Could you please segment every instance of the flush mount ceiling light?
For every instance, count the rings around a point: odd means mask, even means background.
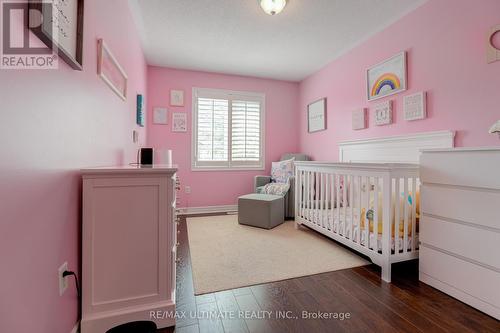
[[[260,0],[260,5],[261,7],[264,11],[265,12],[270,15],[274,15],[279,13],[283,10],[286,5],[286,0]]]

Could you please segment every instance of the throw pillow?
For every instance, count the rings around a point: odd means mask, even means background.
[[[294,175],[294,158],[288,160],[277,162],[272,162],[271,174],[271,178],[272,182],[281,183],[288,183],[289,178]]]
[[[290,187],[291,186],[287,183],[270,183],[263,186],[263,187],[259,193],[268,194],[270,194],[284,196],[286,195]]]

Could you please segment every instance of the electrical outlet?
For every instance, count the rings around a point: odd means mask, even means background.
[[[68,270],[68,266],[67,262],[65,262],[59,267],[58,271],[59,291],[59,295],[62,296],[67,288],[68,286],[67,277],[63,277],[63,273]]]
[[[189,186],[185,186],[185,192],[186,194],[190,194],[191,192],[191,187]]]

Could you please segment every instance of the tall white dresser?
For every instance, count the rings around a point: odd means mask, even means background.
[[[420,280],[500,320],[500,148],[481,148],[475,149],[459,148],[453,149],[424,151],[421,156],[421,211],[419,276]]]
[[[81,329],[82,333],[103,333],[111,328],[125,323],[137,321],[152,321],[160,328],[175,325],[173,314],[175,310],[176,217],[175,212],[176,198],[175,193],[176,167],[143,167],[124,166],[118,167],[87,169],[82,170],[83,178],[82,272],[82,316]]]

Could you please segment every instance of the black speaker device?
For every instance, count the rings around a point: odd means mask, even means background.
[[[138,163],[141,165],[152,165],[153,163],[153,148],[140,148],[139,155],[139,159]]]

